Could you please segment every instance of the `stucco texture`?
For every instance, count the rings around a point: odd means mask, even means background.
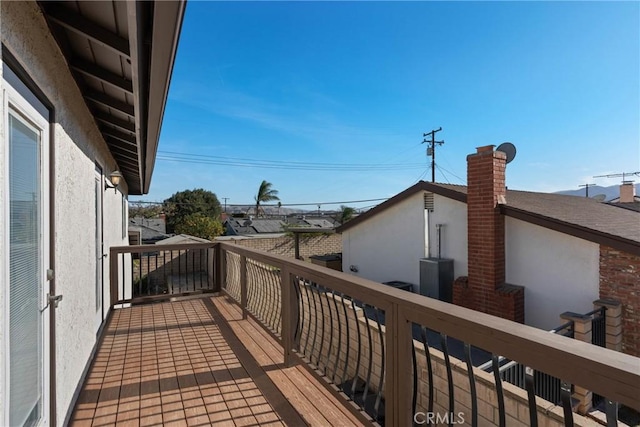
[[[56,312],[57,408],[57,423],[62,425],[74,393],[96,341],[95,283],[96,279],[95,204],[94,176],[96,163],[101,165],[106,176],[117,167],[106,146],[59,49],[49,31],[44,18],[35,2],[1,2],[2,23],[1,27],[2,41],[27,71],[36,84],[53,104],[55,109],[54,147],[55,151],[55,233],[56,293],[64,296]],[[111,190],[104,193],[104,246],[127,244],[122,237],[122,193]],[[105,274],[105,288],[108,289],[108,274]],[[126,194],[126,182],[120,188]]]
[[[585,314],[593,309],[593,301],[599,298],[599,246],[594,243],[512,218],[506,217],[506,282],[525,286],[525,324],[544,329],[552,329],[565,322],[559,318],[561,313],[568,311]]]
[[[420,192],[373,217],[349,229],[342,234],[343,256],[343,271],[365,278],[379,282],[392,281],[396,280],[411,283],[417,286],[419,282],[419,259],[425,257],[426,253],[425,224],[426,220],[423,193]],[[350,269],[352,265],[356,267],[358,271],[353,273]]]

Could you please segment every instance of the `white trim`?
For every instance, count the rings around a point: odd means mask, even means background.
[[[48,287],[47,270],[50,266],[49,217],[50,202],[49,197],[49,122],[14,88],[3,79],[2,83],[3,91],[3,114],[4,130],[3,141],[5,148],[3,169],[9,173],[9,150],[8,145],[9,117],[10,113],[29,126],[34,128],[39,135],[40,163],[40,196],[41,204],[40,227],[41,234],[40,253],[42,262],[41,269],[42,303],[46,304]],[[49,386],[50,380],[50,368],[49,361],[50,357],[49,316],[46,311],[41,314],[42,318],[42,412],[40,421],[37,425],[49,426],[50,404]],[[4,333],[5,339],[4,388],[5,402],[4,421],[5,425],[9,425],[10,410],[10,337],[9,331],[10,301],[10,292],[5,287],[5,329]],[[5,283],[9,283],[10,277],[9,267],[7,261],[10,251],[10,202],[9,198],[10,190],[10,177],[7,172],[4,187],[5,196],[4,207],[4,227],[5,233],[2,252],[3,276]]]

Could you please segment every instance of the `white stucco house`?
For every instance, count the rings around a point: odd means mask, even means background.
[[[502,277],[489,285],[498,287],[504,283],[524,287],[524,323],[548,330],[561,324],[559,315],[564,312],[586,313],[593,309],[593,301],[602,298],[615,298],[627,305],[623,314],[630,336],[638,336],[634,329],[639,319],[640,299],[640,213],[582,197],[509,190],[504,186],[504,166],[491,168],[491,150],[485,153],[480,148],[477,156],[487,154],[490,166],[483,171],[469,174],[468,186],[420,182],[337,229],[343,236],[343,271],[380,282],[405,281],[415,285],[414,292],[420,292],[420,259],[425,258],[453,259],[454,278],[486,275],[486,271],[502,270]],[[471,207],[468,202],[470,187],[489,186],[478,200],[488,200],[489,208],[478,208],[478,201]],[[495,225],[495,229],[481,237],[480,245],[469,251],[469,237]],[[638,353],[640,348],[635,337],[625,346],[632,353]],[[483,253],[495,251],[495,257],[488,260]],[[483,267],[476,274],[470,271],[473,265]],[[473,169],[469,155],[469,170]]]
[[[5,286],[0,287],[0,312],[3,316],[0,337],[0,425],[63,425],[71,410],[109,310],[109,279],[106,256],[109,246],[127,244],[127,197],[148,192],[155,159],[160,129],[185,6],[183,1],[142,2],[92,1],[63,2],[7,1],[0,2],[1,59],[0,184],[0,276]]]

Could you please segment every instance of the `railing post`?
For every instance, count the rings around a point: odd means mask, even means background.
[[[240,286],[241,298],[242,318],[247,320],[248,313],[247,306],[248,302],[247,287],[247,279],[246,256],[241,254],[240,259]]]
[[[566,312],[560,315],[560,318],[565,321],[573,321],[574,339],[591,344],[592,342],[592,320],[591,316],[586,316],[581,314],[570,312]],[[592,392],[574,383],[574,392],[572,397],[578,401],[578,412],[581,414],[585,414],[592,408]]]
[[[388,362],[385,381],[385,419],[390,425],[405,426],[413,425],[413,415],[411,411],[411,389],[406,385],[411,384],[412,361],[411,356],[412,336],[408,321],[397,304],[392,304],[389,309],[385,309],[386,333],[386,358]]]
[[[214,247],[213,273],[214,281],[213,285],[215,291],[220,291],[222,288],[223,274],[222,276],[223,268],[222,264],[224,262],[222,254],[223,250],[219,242]]]
[[[602,308],[606,308],[605,317],[605,322],[606,348],[619,352],[622,351],[622,305],[619,301],[611,299],[600,299],[593,302],[595,309]]]
[[[109,275],[110,279],[110,305],[111,309],[113,309],[118,299],[118,255],[112,248],[110,251],[109,261],[110,269]]]
[[[297,319],[297,301],[293,287],[292,276],[287,266],[284,264],[280,272],[281,298],[281,306],[282,310],[281,325],[282,341],[284,352],[284,363],[287,368],[294,364],[293,352],[294,342],[294,337]]]

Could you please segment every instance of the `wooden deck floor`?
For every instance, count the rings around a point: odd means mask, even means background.
[[[245,426],[308,425],[321,426],[353,426],[362,424],[302,366],[284,368],[282,350],[278,343],[252,320],[242,320],[238,307],[221,296],[131,307],[114,311],[73,413],[70,425],[83,426],[132,425],[201,426],[214,425]]]

